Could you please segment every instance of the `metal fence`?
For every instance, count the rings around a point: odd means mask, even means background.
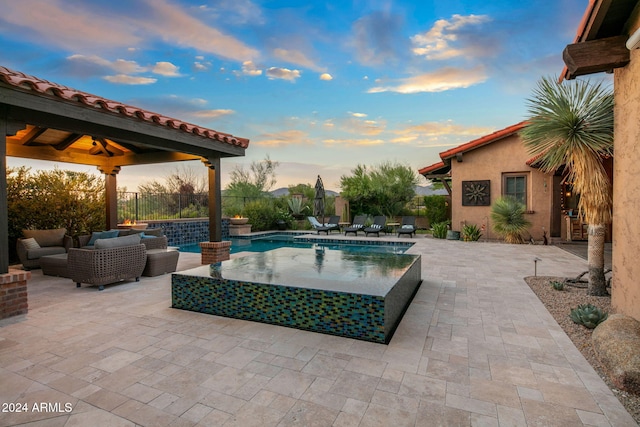
[[[118,192],[118,200],[117,204],[118,210],[118,222],[172,219],[193,218],[208,217],[209,201],[208,194],[165,193]],[[258,199],[254,197],[237,197],[223,196],[221,201],[223,213],[233,216],[233,212],[242,210],[245,204]]]

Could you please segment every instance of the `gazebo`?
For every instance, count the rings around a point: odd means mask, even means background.
[[[209,187],[209,229],[211,242],[221,242],[221,212],[220,159],[224,157],[243,156],[250,140],[195,125],[54,83],[0,66],[0,131],[3,136],[0,140],[0,200],[6,200],[0,207],[0,276],[9,272],[6,160],[7,156],[72,163],[96,166],[105,176],[106,206],[106,223],[108,228],[117,228],[116,181],[117,174],[124,166],[192,160],[201,160],[208,169]]]

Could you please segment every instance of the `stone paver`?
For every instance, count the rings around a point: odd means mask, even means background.
[[[78,288],[68,279],[43,276],[36,269],[29,284],[29,314],[0,321],[0,404],[22,404],[23,412],[12,411],[0,414],[0,427],[26,424],[54,426],[119,425],[260,426],[314,425],[321,426],[375,426],[474,425],[555,426],[578,425],[619,426],[637,425],[522,279],[533,274],[536,257],[538,275],[575,275],[587,269],[585,260],[553,246],[447,241],[417,236],[409,253],[421,254],[423,283],[388,346],[251,322],[171,309],[169,274],[108,286],[102,293],[91,287]],[[182,253],[178,270],[199,266],[200,255]]]

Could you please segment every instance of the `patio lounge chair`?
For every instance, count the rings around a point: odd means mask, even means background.
[[[407,216],[402,218],[402,222],[401,226],[397,230],[397,237],[403,234],[409,234],[412,238],[416,233],[415,220],[415,216]]]
[[[352,233],[357,236],[358,231],[362,231],[364,230],[364,226],[367,216],[368,215],[356,215],[354,218],[353,223],[349,226],[344,229],[345,237],[348,233]]]
[[[313,216],[306,217],[311,224],[314,230],[316,230],[318,234],[322,231],[327,234],[331,231],[335,230],[340,231],[339,220],[339,216],[331,216],[327,223],[322,224]]]
[[[381,231],[385,231],[386,221],[386,217],[382,215],[378,216],[374,216],[374,221],[372,225],[364,228],[365,236],[368,236],[368,234],[375,234],[379,237],[380,230]]]

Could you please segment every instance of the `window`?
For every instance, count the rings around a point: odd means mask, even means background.
[[[503,196],[510,196],[523,203],[526,207],[527,203],[527,194],[526,190],[527,186],[527,179],[526,175],[518,174],[504,174],[503,177]]]

